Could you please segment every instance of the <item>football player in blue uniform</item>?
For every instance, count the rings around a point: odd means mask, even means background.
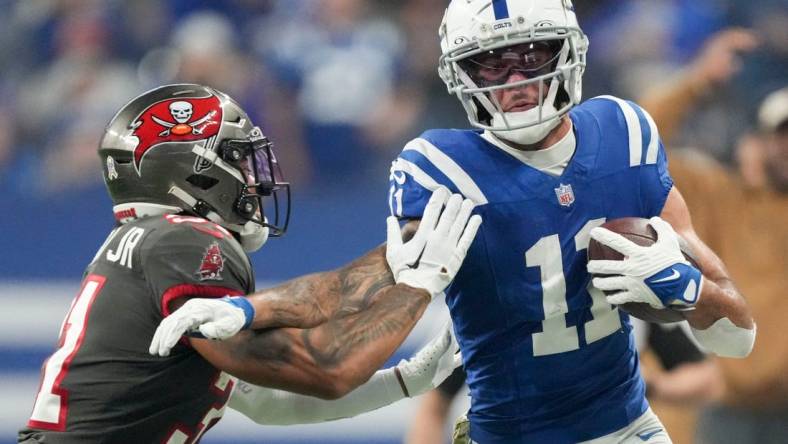
[[[480,443],[671,443],[668,433],[647,405],[628,315],[616,306],[628,302],[647,303],[656,308],[682,305],[696,339],[709,351],[726,357],[748,356],[755,339],[755,326],[746,303],[734,286],[721,261],[695,234],[684,199],[673,185],[656,125],[645,111],[632,102],[605,95],[580,103],[588,40],[578,25],[571,0],[454,0],[449,4],[439,31],[442,51],[438,70],[450,93],[457,96],[476,130],[431,129],[407,144],[391,168],[389,203],[393,216],[410,226],[419,224],[432,191],[444,186],[475,203],[474,212],[485,220],[452,284],[445,291],[472,397],[465,440]],[[649,218],[659,240],[644,248],[600,227],[605,221],[623,217]],[[624,254],[623,261],[586,261],[586,250],[591,238]],[[679,247],[679,235],[685,239],[698,258],[699,269],[687,262]],[[212,313],[200,322],[214,322],[223,317]]]
[[[755,326],[745,302],[732,283],[718,257],[695,236],[686,205],[671,180],[656,125],[642,107],[609,95],[580,102],[588,39],[580,29],[570,0],[453,0],[448,7],[439,31],[442,51],[438,70],[450,93],[457,96],[476,130],[431,129],[407,144],[391,168],[389,204],[393,215],[404,221],[418,220],[433,189],[441,185],[472,200],[485,221],[446,297],[463,357],[472,403],[468,413],[470,441],[481,443],[671,442],[669,437],[646,402],[628,315],[616,306],[626,302],[644,302],[658,308],[683,304],[696,338],[709,350],[723,356],[745,357],[753,347]],[[640,247],[599,226],[606,221],[623,217],[650,218],[659,240],[650,247]],[[623,261],[585,261],[590,237],[626,255]],[[685,238],[699,258],[699,269],[687,263],[679,248],[678,235]],[[611,275],[592,279],[590,273]]]

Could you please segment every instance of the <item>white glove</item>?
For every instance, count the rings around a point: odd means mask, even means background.
[[[482,220],[480,215],[470,216],[474,206],[472,201],[457,194],[451,195],[446,202],[447,190],[440,188],[433,193],[428,203],[418,229],[412,240],[403,244],[400,228],[396,218],[392,216],[388,218],[387,258],[396,282],[427,290],[433,298],[442,292],[451,282],[458,271],[477,232]],[[441,208],[445,202],[445,209],[440,213]]]
[[[254,309],[247,299],[242,297],[226,297],[219,299],[192,298],[173,313],[162,320],[154,334],[149,347],[150,355],[168,356],[171,350],[184,334],[198,331],[205,338],[222,340],[231,337],[241,330],[249,327],[254,317]]]
[[[437,224],[442,209],[452,193],[445,187],[441,186],[434,191],[425,207],[418,229],[410,240],[403,244],[399,225],[396,217],[390,215],[387,219],[388,234],[386,256],[389,266],[396,281],[402,271],[410,268],[416,264],[423,251],[426,244],[428,235],[432,232]]]
[[[592,260],[587,263],[588,272],[592,274],[603,274],[615,276],[594,278],[592,282],[595,287],[601,290],[617,292],[606,298],[608,302],[615,305],[631,302],[639,302],[646,303],[656,308],[664,308],[669,306],[689,309],[696,304],[701,292],[703,280],[701,272],[686,260],[680,248],[678,236],[670,224],[658,217],[651,217],[650,224],[657,233],[657,241],[648,247],[639,246],[619,234],[598,226],[590,231],[590,236],[597,241],[621,253],[626,257],[622,260]]]
[[[395,367],[402,379],[403,390],[407,396],[412,397],[422,394],[436,387],[452,374],[455,369],[462,364],[462,356],[453,333],[452,322],[448,322],[444,329],[442,334],[432,340],[408,360],[401,360]]]

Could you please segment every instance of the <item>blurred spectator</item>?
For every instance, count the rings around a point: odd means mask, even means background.
[[[42,191],[73,189],[101,183],[101,176],[97,174],[86,175],[84,171],[93,171],[96,162],[95,149],[104,127],[118,107],[129,97],[139,92],[133,68],[129,63],[114,58],[110,51],[110,35],[106,9],[98,2],[72,3],[70,8],[62,10],[63,16],[57,21],[52,38],[55,49],[55,58],[50,63],[26,78],[20,89],[17,108],[20,139],[28,142],[24,155],[42,158],[41,164],[30,164],[31,171],[24,175],[29,182],[20,184],[20,188]]]
[[[694,184],[688,202],[697,218],[704,220],[715,249],[726,262],[748,300],[759,329],[759,337],[751,355],[745,360],[736,362],[720,360],[727,391],[721,403],[703,412],[698,425],[697,443],[788,443],[788,344],[782,335],[785,319],[788,315],[788,303],[784,296],[788,289],[788,260],[785,255],[788,250],[788,86],[768,96],[759,112],[759,132],[746,138],[746,144],[739,145],[743,151],[760,150],[758,154],[746,160],[747,169],[739,176],[708,163],[686,162],[687,171],[682,172]]]
[[[759,41],[752,31],[740,28],[731,28],[722,31],[709,38],[700,54],[672,80],[648,89],[638,103],[650,111],[655,121],[659,123],[659,129],[663,142],[668,143],[673,139],[683,123],[687,121],[698,102],[719,91],[742,67],[740,53],[754,50]]]
[[[439,42],[436,36],[435,24],[440,22],[446,7],[446,0],[408,0],[403,3],[399,12],[399,22],[406,39],[402,68],[402,73],[397,80],[395,93],[390,95],[375,112],[365,130],[366,139],[383,151],[383,156],[387,159],[393,158],[402,148],[408,140],[430,128],[447,126],[460,128],[468,126],[468,120],[464,112],[456,106],[456,98],[446,93],[445,84],[440,80],[435,67],[440,51]]]
[[[364,129],[380,114],[376,111],[392,97],[399,69],[403,46],[403,36],[394,24],[373,15],[369,3],[359,0],[316,0],[309,2],[294,14],[282,13],[272,17],[261,29],[254,42],[262,60],[276,75],[284,91],[280,103],[272,104],[278,112],[290,112],[293,107],[299,112],[291,114],[291,124],[303,130],[305,141],[312,158],[312,175],[321,186],[337,183],[347,185],[385,176],[388,160],[379,155],[364,136]],[[353,167],[348,169],[348,162],[352,162]]]
[[[727,162],[732,159],[734,142],[753,122],[757,105],[767,92],[778,88],[788,74],[788,43],[786,22],[788,15],[784,1],[768,0],[755,4],[741,0],[671,0],[659,2],[636,0],[620,5],[616,2],[603,2],[592,10],[592,18],[585,27],[589,35],[591,48],[603,48],[603,51],[589,51],[589,68],[583,85],[588,97],[611,90],[623,97],[637,97],[665,79],[681,74],[687,60],[696,58],[696,53],[710,37],[727,26],[741,26],[757,31],[757,38],[761,43],[758,49],[741,48],[743,60],[750,67],[746,71],[738,72],[724,88],[717,88],[714,95],[703,96],[702,101],[696,102],[691,118],[678,121],[675,137],[676,143],[701,147],[719,160]]]
[[[758,339],[751,355],[743,361],[717,360],[717,370],[708,369],[710,380],[720,374],[722,386],[714,389],[715,397],[720,396],[718,407],[707,408],[701,416],[696,435],[699,443],[725,443],[786,442],[788,426],[788,346],[779,339],[782,319],[788,315],[788,305],[781,300],[788,287],[784,271],[788,269],[785,254],[788,249],[788,142],[785,135],[788,130],[788,88],[772,94],[759,109],[759,132],[742,137],[735,151],[739,167],[737,172],[722,167],[707,155],[695,150],[672,150],[669,157],[671,173],[688,203],[697,232],[728,266],[748,300],[759,329]],[[677,77],[646,92],[640,102],[660,124],[660,133],[667,146],[671,145],[682,122],[691,121],[701,100],[720,91],[743,65],[738,53],[753,50],[758,40],[752,32],[742,29],[731,29],[719,33],[710,39],[701,54]],[[667,425],[672,422],[685,424],[695,413],[687,410],[687,399],[670,395],[666,400],[672,403],[673,408],[664,405],[655,407]],[[674,391],[678,388],[673,384],[687,382],[672,380],[662,386]],[[752,66],[751,58],[745,71]]]
[[[771,94],[763,103],[758,114],[759,132],[743,137],[738,149],[740,165],[738,174],[725,169],[699,152],[671,152],[671,173],[678,186],[682,189],[698,232],[725,262],[747,298],[759,329],[759,336],[753,351],[747,359],[735,362],[726,360],[719,361],[726,390],[721,402],[701,415],[697,433],[699,443],[756,443],[788,441],[788,344],[781,337],[782,325],[788,314],[788,304],[783,296],[788,289],[788,281],[785,275],[788,264],[785,253],[788,248],[788,118],[788,87]],[[655,116],[671,112],[686,115],[693,101],[664,101],[643,102]],[[685,84],[680,81],[662,91],[662,98],[676,97]]]
[[[642,357],[652,354],[657,362],[650,362],[647,357],[641,368],[647,389],[647,397],[651,403],[658,402],[675,404],[690,407],[698,407],[720,399],[724,390],[724,386],[717,363],[708,357],[697,345],[686,324],[679,323],[671,324],[647,324],[638,321],[639,325],[634,328],[645,328],[647,337],[645,346],[639,347]],[[677,441],[682,442],[675,430],[670,428],[671,436]]]

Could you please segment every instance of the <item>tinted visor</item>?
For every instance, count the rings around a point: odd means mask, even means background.
[[[479,87],[499,86],[506,83],[512,74],[518,73],[528,79],[534,78],[551,73],[556,67],[563,41],[557,40],[551,40],[526,43],[485,51],[457,62],[461,67]]]
[[[242,217],[261,224],[269,228],[271,236],[280,236],[284,234],[289,223],[290,209],[290,184],[285,180],[273,150],[273,145],[256,126],[251,133],[248,140],[228,140],[224,142],[223,155],[224,160],[237,167],[242,173],[246,180],[244,188],[238,200],[238,207],[237,211]],[[249,201],[254,204],[254,211],[247,211]]]

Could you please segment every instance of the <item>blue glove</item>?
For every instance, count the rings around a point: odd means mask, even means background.
[[[588,273],[612,275],[608,277],[598,277],[593,279],[592,284],[600,290],[617,292],[606,297],[608,302],[616,305],[631,302],[647,303],[656,308],[681,308],[690,309],[697,303],[702,290],[703,278],[701,271],[690,264],[681,252],[678,236],[669,223],[658,217],[652,217],[650,223],[657,233],[657,241],[649,246],[639,246],[619,234],[600,227],[592,229],[589,235],[599,242],[621,253],[626,257],[622,260],[593,260],[588,263]]]

